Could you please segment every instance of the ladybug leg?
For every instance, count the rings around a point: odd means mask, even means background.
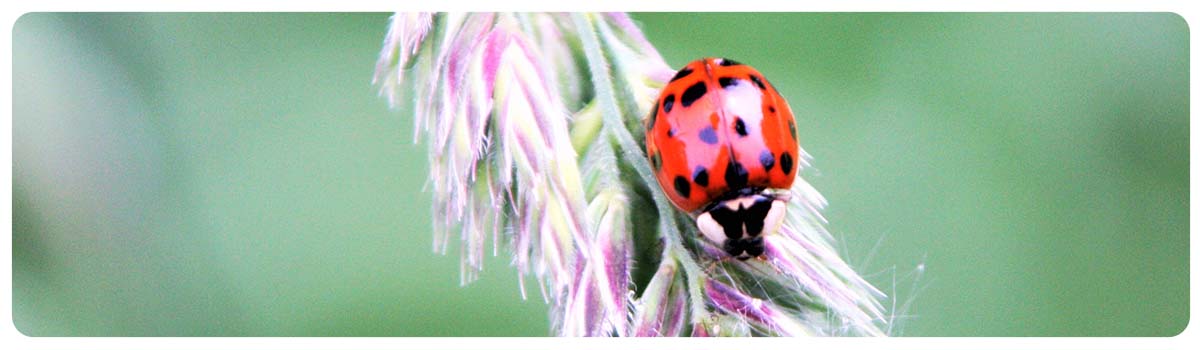
[[[721,257],[718,257],[708,260],[708,267],[704,268],[704,272],[708,272],[708,274],[713,274],[716,272],[716,268],[725,268],[719,265],[724,265],[731,261],[733,261],[733,257],[730,257],[730,255],[721,255]]]
[[[732,260],[727,256],[709,260],[705,271],[708,276],[714,276],[723,275],[728,273],[725,269],[726,264]]]
[[[775,272],[779,274],[783,274],[784,272],[772,257],[768,257],[768,253],[764,252],[763,253],[753,257],[754,261],[771,267]]]
[[[783,272],[779,265],[774,263],[771,259],[767,258],[766,254],[755,257],[758,261],[773,268],[775,273],[779,274],[783,274]]]
[[[715,275],[727,273],[725,269],[728,264],[735,261],[742,261],[729,254],[725,251],[720,249],[712,249],[708,255],[710,257],[707,264],[706,271],[709,275]]]

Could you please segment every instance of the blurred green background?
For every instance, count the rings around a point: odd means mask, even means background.
[[[425,145],[414,145],[408,110],[390,111],[370,83],[388,14],[54,14],[36,13],[22,16],[13,27],[13,322],[22,333],[35,336],[250,335],[470,336],[547,334],[547,307],[537,295],[521,301],[515,272],[504,257],[488,259],[481,281],[459,288],[457,251],[442,257],[431,252]],[[917,336],[1169,336],[1181,332],[1189,320],[1188,253],[1189,33],[1186,21],[1174,14],[701,14],[648,13],[633,15],[672,67],[702,56],[725,56],[756,66],[784,93],[798,114],[802,145],[816,158],[806,176],[832,203],[825,213],[846,257],[892,298],[885,303],[897,314],[895,334]]]

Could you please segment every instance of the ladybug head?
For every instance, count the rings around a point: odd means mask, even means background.
[[[699,229],[706,238],[722,247],[726,253],[741,260],[762,255],[764,250],[763,237],[776,231],[781,223],[786,210],[785,200],[760,192],[747,194],[717,202],[697,216],[696,221]]]

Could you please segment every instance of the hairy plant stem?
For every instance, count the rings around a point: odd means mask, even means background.
[[[619,146],[624,157],[633,167],[650,191],[659,216],[660,231],[665,244],[663,257],[676,260],[683,266],[689,292],[693,324],[698,324],[710,314],[704,305],[703,282],[704,271],[683,246],[683,239],[675,223],[674,209],[669,206],[669,202],[658,188],[647,158],[622,121],[609,73],[608,65],[596,34],[592,14],[576,13],[571,15],[575,24],[580,30],[580,37],[593,79],[596,100],[602,116],[604,126]]]

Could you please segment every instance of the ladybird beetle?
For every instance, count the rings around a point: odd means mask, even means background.
[[[799,148],[794,116],[787,102],[756,69],[729,59],[705,58],[690,63],[678,71],[662,91],[653,110],[645,120],[647,154],[660,186],[675,206],[693,216],[702,235],[739,260],[762,256],[764,251],[763,237],[776,231],[782,223],[788,191],[795,179]]]

